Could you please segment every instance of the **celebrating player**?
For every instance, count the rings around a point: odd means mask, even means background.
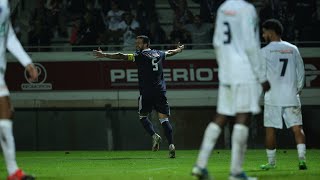
[[[163,64],[166,57],[172,56],[180,52],[184,49],[184,45],[180,45],[180,43],[176,49],[166,51],[152,50],[149,48],[150,44],[150,40],[147,36],[141,35],[136,38],[136,47],[137,51],[133,54],[113,53],[104,53],[99,49],[94,51],[94,55],[98,58],[106,58],[127,60],[135,62],[137,66],[138,70],[139,87],[140,95],[138,100],[139,102],[139,115],[140,121],[144,128],[150,135],[153,139],[152,150],[156,151],[159,150],[159,146],[161,138],[155,131],[152,124],[148,118],[148,114],[152,112],[153,107],[158,113],[159,120],[162,125],[167,140],[169,145],[169,158],[175,158],[175,147],[173,141],[172,127],[169,121],[170,112],[170,108],[167,101],[166,94],[166,84],[164,79],[163,70]]]
[[[13,30],[10,20],[10,11],[9,4],[7,0],[2,0],[0,3],[0,22],[1,26],[0,35],[0,75],[0,140],[9,176],[8,176],[7,180],[30,180],[35,178],[25,174],[22,170],[18,168],[15,157],[15,146],[13,134],[12,129],[12,123],[13,109],[10,102],[9,96],[9,92],[5,82],[4,74],[6,69],[6,49],[8,49],[20,62],[26,69],[30,76],[31,81],[35,80],[38,76],[37,70],[32,63],[31,59],[27,54],[22,47]]]
[[[263,33],[263,37],[269,44],[262,49],[262,54],[266,61],[267,67],[267,79],[271,82],[272,89],[265,94],[264,102],[265,106],[264,113],[264,125],[266,128],[266,150],[268,159],[268,163],[260,166],[263,169],[270,169],[276,167],[276,140],[275,129],[282,129],[283,126],[282,117],[288,129],[291,128],[295,136],[295,139],[297,146],[299,162],[299,169],[302,170],[307,169],[305,156],[306,152],[305,137],[302,127],[302,120],[300,98],[301,91],[304,85],[304,80],[305,74],[303,61],[297,47],[287,42],[281,40],[281,36],[283,31],[283,27],[279,21],[274,19],[270,19],[263,23],[262,27]]]
[[[220,83],[219,87],[217,107],[217,114],[213,121],[207,127],[205,131],[200,151],[197,159],[196,164],[192,170],[192,175],[200,179],[209,179],[207,168],[208,159],[227,120],[227,116],[235,116],[235,123],[232,134],[232,143],[231,166],[229,180],[241,180],[256,179],[247,176],[243,171],[242,166],[244,160],[244,156],[247,146],[247,142],[249,131],[248,126],[251,115],[260,112],[259,102],[259,98],[261,94],[261,85],[266,92],[270,87],[265,74],[265,63],[259,55],[260,45],[258,28],[257,23],[257,15],[253,5],[243,0],[227,0],[218,8],[215,32],[213,42],[216,52],[219,69],[218,75]]]

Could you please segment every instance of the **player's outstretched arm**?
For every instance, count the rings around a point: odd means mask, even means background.
[[[174,56],[175,55],[179,53],[181,53],[184,48],[184,45],[180,45],[180,42],[179,42],[176,49],[168,50],[164,53],[166,53],[166,57]]]
[[[97,50],[93,50],[93,55],[97,58],[105,58],[116,59],[125,60],[129,60],[130,55],[128,54],[124,54],[119,52],[117,53],[104,53],[99,47]]]

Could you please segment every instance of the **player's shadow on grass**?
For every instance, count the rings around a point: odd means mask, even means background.
[[[253,169],[249,170],[249,169],[244,172],[261,172],[272,173],[272,171],[277,172],[292,172],[292,169],[275,169],[277,170],[273,169],[269,170],[257,169]]]
[[[120,160],[118,161],[125,160],[139,160],[154,159],[162,159],[164,158],[159,158],[143,157],[121,157],[117,158],[71,158],[67,160],[77,160],[75,161],[81,160],[85,160],[100,161],[115,161]]]

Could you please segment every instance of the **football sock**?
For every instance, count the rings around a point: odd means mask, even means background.
[[[232,138],[232,145],[231,164],[231,173],[232,175],[236,175],[242,173],[243,171],[242,167],[244,159],[245,152],[247,147],[247,142],[249,130],[245,125],[239,124],[235,124],[233,129]]]
[[[141,117],[140,120],[141,123],[144,128],[150,136],[153,136],[155,133],[153,126],[153,125],[149,119],[147,118],[149,117]]]
[[[197,161],[197,166],[201,168],[206,168],[208,161],[209,158],[214,147],[219,136],[221,132],[221,128],[215,123],[211,122],[207,127],[205,131],[203,139],[200,150]]]
[[[172,127],[168,119],[169,118],[162,118],[164,119],[159,119],[159,121],[160,121],[163,128],[164,132],[165,135],[169,145],[172,144],[173,144],[173,132]]]
[[[0,140],[4,156],[5,162],[6,162],[7,170],[9,175],[13,174],[18,168],[15,157],[15,148],[14,139],[12,131],[12,121],[8,119],[1,119],[0,122]]]
[[[299,160],[306,160],[306,145],[304,144],[298,144],[297,147]]]
[[[268,161],[269,164],[274,165],[276,164],[276,149],[271,149],[273,150],[269,149],[266,149],[266,150]]]

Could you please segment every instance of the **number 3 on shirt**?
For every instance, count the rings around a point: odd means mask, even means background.
[[[226,34],[226,40],[222,43],[226,44],[230,44],[231,42],[231,38],[232,38],[231,34],[231,30],[230,25],[228,22],[223,22],[223,23],[226,27],[226,31],[224,31],[225,36]]]
[[[153,58],[152,61],[153,71],[158,71],[158,67],[157,58]]]

